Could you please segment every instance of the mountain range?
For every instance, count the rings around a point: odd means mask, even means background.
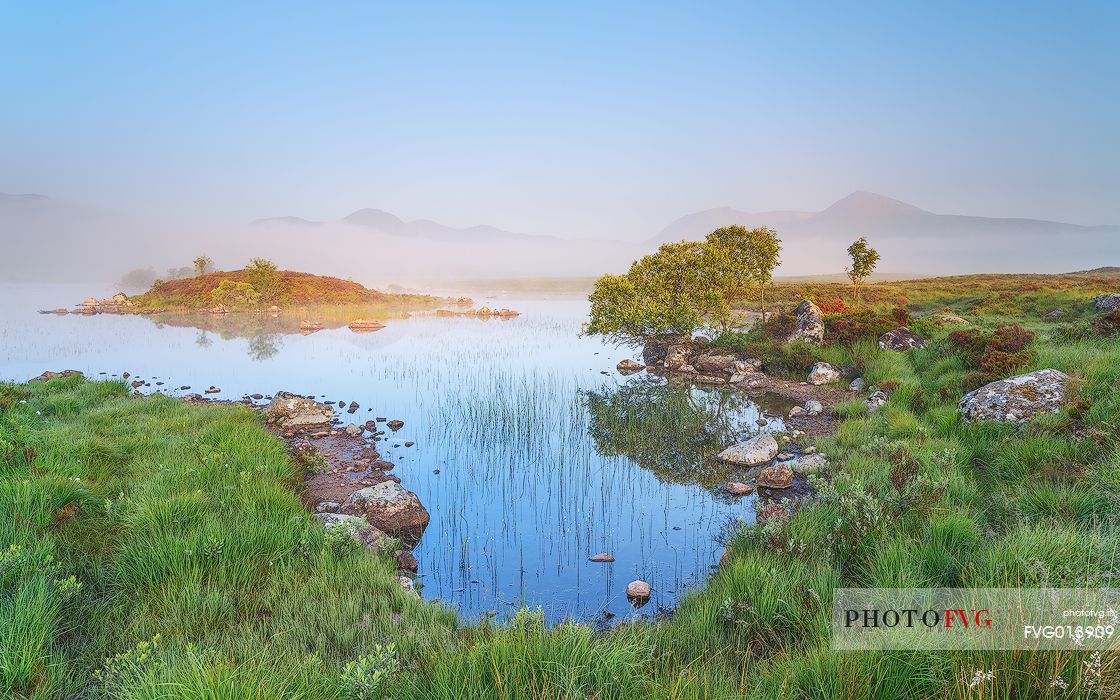
[[[984,217],[934,213],[883,195],[857,191],[819,212],[781,210],[748,213],[727,206],[691,213],[670,223],[657,234],[640,241],[573,240],[511,232],[487,225],[456,227],[425,219],[406,221],[385,210],[365,208],[333,221],[317,221],[295,216],[266,217],[247,224],[201,230],[177,221],[140,221],[116,213],[39,195],[0,194],[0,235],[7,253],[0,257],[0,280],[86,280],[116,276],[131,268],[151,266],[158,270],[184,265],[200,252],[209,253],[222,267],[233,268],[251,257],[266,255],[285,267],[350,277],[376,285],[391,282],[418,284],[439,279],[596,276],[605,272],[623,272],[630,262],[667,241],[700,239],[711,230],[725,225],[768,226],[778,231],[783,247],[779,276],[839,273],[846,262],[845,247],[858,236],[866,236],[882,255],[880,268],[891,273],[938,274],[982,272],[1058,272],[1120,262],[1120,226],[1086,226],[1033,219]]]

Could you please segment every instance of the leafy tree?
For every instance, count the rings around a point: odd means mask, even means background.
[[[737,225],[716,229],[707,235],[705,241],[706,252],[709,258],[706,266],[713,277],[713,285],[724,298],[729,306],[744,297],[744,290],[757,290],[763,321],[766,317],[765,287],[772,282],[773,271],[780,263],[781,242],[774,230],[764,227],[750,229]]]
[[[253,258],[245,269],[246,279],[253,288],[259,295],[259,302],[264,303],[277,303],[282,293],[282,279],[279,274],[276,264],[266,258]]]
[[[260,301],[260,295],[251,284],[225,279],[211,293],[211,297],[214,303],[232,307],[243,307],[256,306]]]
[[[866,238],[861,236],[847,248],[847,252],[852,262],[849,267],[844,268],[856,291],[857,299],[862,299],[862,288],[864,281],[874,270],[880,258],[880,254],[868,245]]]
[[[123,275],[120,279],[118,283],[122,288],[130,291],[147,289],[151,288],[156,279],[156,275],[152,267],[138,268],[131,270]]]
[[[213,260],[208,256],[204,255],[200,255],[193,260],[193,263],[195,276],[201,276],[213,270]]]
[[[742,227],[729,227],[711,232],[702,242],[683,242],[663,244],[656,252],[633,263],[626,275],[605,275],[598,280],[590,297],[591,309],[589,322],[583,327],[586,334],[603,335],[618,342],[638,344],[659,336],[687,336],[700,327],[718,327],[726,331],[732,322],[731,306],[756,287],[762,292],[778,262],[779,242],[774,232],[768,229],[747,230]]]
[[[193,276],[193,269],[189,267],[179,267],[177,268],[169,268],[167,272],[167,279],[172,280],[185,279]]]

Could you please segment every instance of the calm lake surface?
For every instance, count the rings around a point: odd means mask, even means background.
[[[66,306],[107,291],[80,286],[0,285],[0,379],[22,381],[47,370],[78,369],[93,379],[128,372],[175,396],[184,384],[199,392],[212,384],[223,389],[215,398],[240,399],[245,393],[290,391],[361,404],[361,410],[342,419],[361,423],[376,415],[404,420],[405,426],[378,447],[407,488],[415,492],[431,513],[431,523],[416,550],[424,596],[454,605],[467,619],[506,614],[516,605],[542,606],[549,618],[592,620],[608,609],[620,619],[672,607],[687,588],[705,579],[721,554],[720,533],[733,519],[753,520],[754,498],[730,499],[719,488],[731,476],[711,457],[724,446],[762,430],[781,430],[781,419],[762,416],[761,407],[743,393],[671,383],[644,373],[623,377],[613,369],[618,361],[634,353],[577,334],[588,310],[583,299],[533,300],[475,298],[477,303],[517,308],[523,315],[507,321],[419,314],[390,320],[380,332],[356,334],[343,327],[307,335],[245,325],[245,319],[199,318],[207,330],[164,322],[164,317],[39,315],[36,309]],[[635,612],[625,599],[625,584],[639,577],[654,587],[650,604]],[[591,563],[587,557],[602,551],[616,556],[614,564]]]

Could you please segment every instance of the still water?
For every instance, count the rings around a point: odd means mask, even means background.
[[[719,488],[731,476],[711,457],[724,446],[762,430],[781,430],[781,419],[764,415],[758,404],[743,393],[674,383],[643,373],[624,378],[613,367],[633,352],[578,335],[588,309],[583,299],[477,301],[518,309],[523,315],[509,320],[443,317],[428,313],[386,320],[386,329],[357,335],[343,326],[304,336],[279,323],[233,316],[170,320],[166,317],[39,315],[36,309],[71,306],[84,297],[105,292],[87,287],[4,285],[0,289],[0,380],[25,380],[45,370],[77,369],[94,378],[128,372],[175,396],[185,384],[198,392],[212,384],[223,389],[215,398],[239,399],[245,394],[284,390],[361,404],[361,410],[342,419],[361,423],[375,415],[403,420],[406,426],[379,448],[405,487],[415,492],[431,513],[431,522],[416,550],[424,597],[444,600],[470,619],[505,614],[522,603],[542,607],[550,620],[600,618],[607,609],[619,619],[672,607],[682,592],[706,578],[721,553],[720,535],[729,522],[753,520],[754,496],[731,500]],[[625,584],[640,577],[654,588],[650,604],[635,612],[625,599]],[[612,553],[614,564],[589,563],[589,554]]]

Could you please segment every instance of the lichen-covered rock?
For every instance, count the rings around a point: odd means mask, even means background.
[[[750,372],[746,373],[741,373],[733,374],[728,381],[733,384],[749,388],[759,387],[765,385],[767,381],[766,375],[760,372]]]
[[[745,360],[737,360],[733,363],[732,370],[734,374],[744,374],[762,371],[762,360],[755,358],[750,358]]]
[[[631,359],[627,358],[619,362],[616,367],[617,371],[625,375],[632,374],[645,369],[645,366]]]
[[[774,489],[784,489],[792,486],[793,476],[793,471],[790,466],[783,464],[779,464],[762,469],[756,480],[756,486]]]
[[[430,520],[430,515],[415,494],[394,481],[386,481],[370,487],[364,488],[352,494],[349,500],[353,506],[363,512],[370,525],[382,531],[400,538],[410,547],[416,544]]]
[[[333,418],[333,407],[299,395],[282,391],[276,393],[270,403],[266,413],[268,422],[286,428],[309,426],[328,423]]]
[[[867,389],[867,383],[862,377],[858,377],[852,380],[849,385],[849,391],[856,392],[861,392]]]
[[[768,463],[777,455],[779,448],[774,436],[768,433],[763,433],[746,441],[727,448],[717,455],[717,459],[735,464],[746,466],[755,466]]]
[[[716,372],[733,373],[737,359],[732,355],[724,355],[705,353],[695,357],[691,364],[700,372]]]
[[[816,400],[810,400],[805,403],[804,408],[806,415],[811,416],[815,416],[819,415],[823,412],[824,408],[822,403]]]
[[[1037,414],[1060,411],[1065,402],[1069,379],[1068,375],[1055,369],[1045,369],[1020,375],[990,383],[962,397],[957,406],[965,422],[982,421],[995,421],[1018,422],[1027,420]]]
[[[868,413],[876,413],[881,407],[887,403],[889,396],[879,389],[871,394],[866,401],[868,408]]]
[[[1099,311],[1107,312],[1120,310],[1120,293],[1111,293],[1109,294],[1103,294],[1099,295],[1094,298],[1094,307]]]
[[[828,466],[828,461],[825,456],[818,454],[812,454],[803,456],[791,465],[794,472],[800,474],[814,474],[824,470]]]
[[[795,326],[793,331],[786,342],[801,341],[817,344],[823,343],[824,333],[824,321],[822,311],[810,300],[803,300],[793,311],[795,318]]]
[[[822,385],[832,381],[839,380],[842,376],[842,372],[828,363],[822,362],[813,363],[807,378],[808,383],[815,385]]]
[[[686,367],[690,366],[689,357],[693,349],[691,342],[683,342],[670,345],[667,348],[663,365],[667,369],[681,371]]]
[[[899,327],[886,332],[879,337],[878,342],[880,348],[889,350],[900,351],[905,351],[916,348],[925,347],[926,343],[925,338],[905,327]]]

